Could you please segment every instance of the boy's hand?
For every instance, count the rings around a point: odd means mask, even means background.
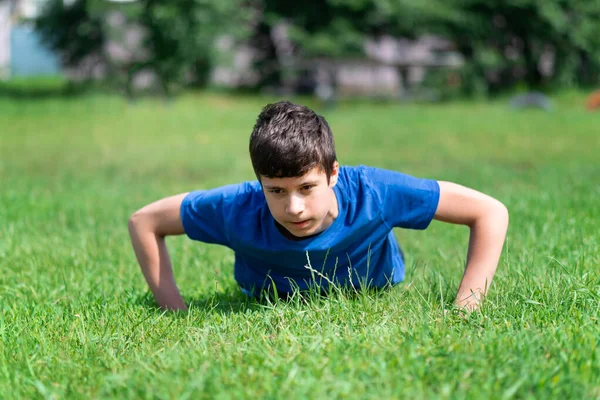
[[[162,308],[172,310],[183,310],[187,308],[176,285],[168,252],[165,241],[165,235],[179,235],[185,233],[180,217],[180,207],[183,199],[188,193],[184,193],[157,201],[144,207],[133,214],[129,221],[129,231],[133,247],[141,269],[158,305]]]
[[[453,183],[440,181],[440,198],[438,207],[434,218],[441,221],[470,226],[470,235],[466,267],[454,304],[469,311],[476,309],[489,289],[500,257],[508,226],[509,216],[506,207],[496,199],[471,189]]]

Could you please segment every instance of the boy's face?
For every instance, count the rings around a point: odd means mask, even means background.
[[[296,237],[303,237],[316,234],[328,228],[338,215],[337,199],[333,190],[338,178],[339,165],[336,161],[328,183],[326,173],[317,167],[310,170],[304,175],[299,177],[269,178],[261,175],[261,182],[269,209],[275,220]]]

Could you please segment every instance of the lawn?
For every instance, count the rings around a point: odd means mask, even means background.
[[[262,105],[274,99],[213,94],[186,94],[169,103],[146,99],[132,105],[115,96],[88,94],[75,97],[0,98],[0,398],[182,398],[600,398],[600,135],[600,115],[584,111],[582,94],[565,94],[557,99],[554,112],[512,110],[503,102],[432,105],[350,102],[328,110],[313,104],[328,120],[334,132],[339,160],[344,165],[364,164],[399,170],[416,176],[454,181],[493,195],[509,208],[511,220],[507,241],[490,294],[482,310],[463,319],[450,309],[462,273],[468,238],[468,229],[435,222],[425,231],[396,231],[407,257],[407,280],[389,291],[265,303],[246,300],[233,281],[233,254],[226,248],[194,242],[182,236],[167,240],[178,284],[191,309],[186,313],[163,313],[155,307],[135,259],[128,237],[127,220],[133,211],[152,201],[173,194],[254,178],[247,151],[249,134]]]

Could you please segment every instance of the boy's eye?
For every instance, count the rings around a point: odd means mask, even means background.
[[[269,189],[269,192],[273,194],[281,194],[285,193],[284,189],[276,188],[271,188],[273,189]],[[300,187],[300,191],[305,192],[306,192],[310,191],[313,187],[313,185],[307,185]]]

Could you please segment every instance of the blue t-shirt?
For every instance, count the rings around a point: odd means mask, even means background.
[[[223,245],[232,249],[235,253],[234,276],[244,293],[257,295],[263,289],[283,293],[307,289],[316,285],[326,290],[330,281],[342,286],[359,288],[370,287],[380,288],[403,281],[405,273],[403,254],[391,228],[425,229],[434,217],[439,202],[439,186],[436,180],[420,179],[397,172],[362,166],[340,168],[338,181],[334,189],[338,204],[339,215],[326,230],[312,237],[296,241],[285,237],[278,228],[269,210],[259,182],[255,181],[231,185],[209,190],[193,191],[185,197],[181,206],[181,218],[186,234],[193,240]]]

